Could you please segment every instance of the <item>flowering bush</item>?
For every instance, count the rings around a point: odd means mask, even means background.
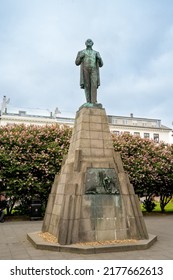
[[[10,212],[13,208],[15,203],[18,202],[23,205],[27,209],[33,197],[38,195],[44,205],[46,203],[55,175],[60,169],[63,156],[68,151],[71,135],[71,129],[67,127],[61,129],[58,125],[48,126],[36,126],[15,125],[11,126],[0,127],[0,172],[1,188],[5,189],[10,200]],[[173,146],[162,143],[157,144],[150,140],[127,134],[117,136],[112,134],[114,149],[120,151],[125,169],[129,175],[131,183],[133,184],[135,191],[139,196],[146,196],[145,205],[151,205],[153,195],[160,195],[160,204],[162,211],[172,197],[173,191]]]
[[[169,145],[165,145],[164,143],[157,144],[152,140],[140,138],[139,136],[134,136],[127,134],[121,135],[113,135],[113,144],[116,151],[120,151],[124,165],[125,169],[129,175],[131,183],[133,184],[135,191],[139,196],[146,196],[146,205],[150,205],[148,201],[152,201],[153,195],[160,195],[160,206],[162,211],[164,211],[164,208],[169,201],[172,197],[173,191],[173,147]]]
[[[38,196],[44,204],[46,201],[55,175],[60,169],[63,155],[67,153],[69,146],[69,141],[71,134],[71,129],[67,128],[62,129],[58,126],[35,126],[16,125],[10,126],[0,127],[0,177],[2,181],[3,187],[5,189],[10,200],[10,212],[17,200],[18,201],[28,207],[33,197]]]

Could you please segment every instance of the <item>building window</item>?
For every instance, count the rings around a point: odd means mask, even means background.
[[[117,119],[116,118],[112,118],[112,124],[117,124]]]
[[[19,115],[21,116],[25,116],[26,115],[26,111],[19,111]]]
[[[128,122],[125,118],[123,121],[124,126],[125,125],[129,124],[128,123]]]
[[[120,131],[113,131],[113,134],[118,135],[120,135]]]
[[[150,134],[148,133],[144,133],[144,138],[150,138]]]
[[[154,132],[153,137],[154,141],[157,143],[159,143],[159,134],[155,134]]]
[[[135,120],[132,124],[134,125],[132,126],[138,126],[138,122],[136,121]]]
[[[140,136],[140,132],[134,132],[135,137],[136,136]]]

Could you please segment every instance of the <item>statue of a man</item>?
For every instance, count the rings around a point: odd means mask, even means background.
[[[99,52],[96,51],[92,49],[93,44],[94,44],[92,40],[91,39],[87,39],[85,43],[86,47],[87,48],[83,50],[78,52],[77,57],[75,62],[77,66],[81,64],[80,83],[81,88],[85,90],[86,99],[87,103],[91,103],[93,104],[97,103],[97,89],[100,84],[100,82],[99,67],[103,67],[103,62]]]

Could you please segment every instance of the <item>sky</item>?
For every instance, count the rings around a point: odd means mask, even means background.
[[[102,104],[108,114],[119,116],[128,116],[132,113],[136,117],[161,119],[162,123],[171,128],[173,119],[172,109],[173,103],[173,0],[167,0],[34,0],[0,0],[0,104],[4,95],[11,99],[8,107],[37,108],[53,111],[57,106],[61,112],[75,113],[85,101],[85,95],[79,84],[80,67],[75,65],[76,56],[78,51],[84,49],[86,39],[91,38],[94,42],[93,50],[99,51],[104,63],[100,71],[101,84],[98,90],[98,102]]]

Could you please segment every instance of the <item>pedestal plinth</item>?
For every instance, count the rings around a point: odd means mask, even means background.
[[[121,159],[120,154],[114,152],[112,141],[106,114],[104,109],[95,107],[87,108],[83,107],[77,112],[68,154],[61,169],[59,175],[56,175],[48,201],[42,229],[43,232],[48,232],[57,237],[59,244],[65,245],[83,242],[92,242],[112,240],[134,239],[141,240],[148,239],[148,235],[141,211],[139,205],[138,197],[135,195],[133,187],[130,183],[127,175],[124,171]]]

